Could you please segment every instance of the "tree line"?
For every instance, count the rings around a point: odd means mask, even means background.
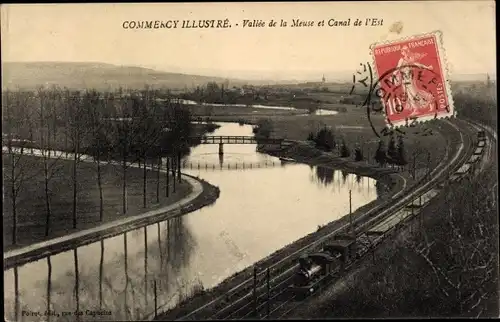
[[[310,132],[307,139],[309,141],[314,142],[315,147],[327,152],[333,151],[334,149],[339,148],[341,158],[350,158],[353,152],[354,161],[363,161],[365,158],[361,147],[357,146],[352,151],[343,138],[340,142],[337,142],[335,134],[332,128],[323,127],[316,132]],[[399,135],[397,138],[397,143],[395,136],[391,134],[387,147],[383,139],[380,140],[374,157],[375,161],[381,166],[391,165],[400,166],[404,166],[407,164],[406,151],[403,136]]]
[[[496,167],[494,166],[476,176],[471,173],[458,183],[447,186],[437,200],[420,210],[419,218],[400,227],[404,230],[398,237],[391,241],[389,249],[377,251],[372,258],[373,262],[347,282],[343,291],[333,300],[314,308],[319,316],[341,318],[357,318],[361,317],[380,318],[401,318],[426,316],[433,317],[498,317],[499,310],[498,303],[499,296],[498,283],[499,270],[498,263],[498,216],[497,197],[493,190],[496,180]]]
[[[496,127],[497,123],[497,104],[496,97],[489,96],[487,93],[478,93],[471,92],[467,93],[458,93],[454,95],[454,101],[457,111],[458,117],[465,117],[479,122],[492,127]]]
[[[143,170],[143,206],[146,207],[146,183],[148,164],[157,172],[157,202],[159,202],[160,169],[166,165],[167,171],[165,177],[167,183],[166,198],[169,194],[169,182],[172,177],[173,189],[175,193],[175,182],[180,180],[180,157],[189,151],[190,138],[193,133],[192,118],[189,109],[169,99],[159,99],[160,92],[147,88],[140,91],[125,91],[121,89],[114,92],[98,92],[94,90],[78,91],[53,87],[49,89],[40,89],[36,91],[2,91],[3,132],[2,137],[3,152],[9,159],[10,168],[4,179],[10,187],[8,194],[11,202],[13,221],[13,244],[16,244],[17,216],[17,206],[20,193],[33,177],[43,175],[44,179],[46,223],[45,233],[48,237],[51,217],[51,198],[49,190],[57,168],[63,156],[55,156],[53,150],[63,151],[71,157],[72,169],[71,174],[65,174],[73,185],[72,221],[73,229],[77,226],[78,179],[77,170],[81,165],[83,155],[91,155],[96,168],[100,200],[100,221],[103,217],[102,166],[111,160],[121,165],[122,179],[122,214],[127,213],[127,173],[132,163],[139,163]],[[34,165],[28,161],[25,151],[32,148],[41,149],[43,167],[39,169],[28,169]]]

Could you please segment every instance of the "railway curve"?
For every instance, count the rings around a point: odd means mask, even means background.
[[[224,294],[189,312],[173,316],[167,312],[156,317],[157,320],[168,319],[221,319],[258,318],[263,316],[256,316],[251,313],[263,310],[269,302],[273,303],[273,309],[268,313],[264,314],[265,317],[274,318],[290,310],[289,306],[293,303],[293,296],[281,300],[291,282],[294,273],[297,269],[296,258],[305,251],[313,252],[321,249],[327,241],[346,231],[349,225],[345,224],[340,227],[313,241],[293,253],[286,256],[269,267],[273,276],[269,280],[269,285],[263,285],[253,290],[253,281],[251,277],[234,287]],[[462,133],[475,133],[478,125],[469,122],[457,120],[449,121],[443,121],[455,129],[459,137],[451,149],[447,150],[447,155],[433,171],[428,176],[423,178],[406,191],[400,191],[383,203],[369,210],[356,220],[356,234],[361,234],[369,228],[379,224],[399,211],[422,196],[427,196],[435,187],[444,185],[451,177],[457,171],[466,163],[470,156],[474,147],[473,141],[468,142],[470,136],[466,136]],[[266,272],[259,272],[257,278],[261,279]],[[148,319],[155,319],[154,315],[150,315]]]

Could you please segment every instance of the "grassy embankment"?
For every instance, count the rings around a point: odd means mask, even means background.
[[[390,240],[376,251],[375,259],[365,261],[361,267],[339,283],[290,314],[296,318],[304,317],[311,318],[378,318],[451,317],[499,317],[498,260],[498,179],[498,158],[493,144],[490,154],[484,154],[483,158],[489,158],[490,167],[476,177],[469,176],[458,183],[449,185],[436,200],[422,210],[422,215],[399,234],[396,240]],[[470,90],[465,94],[455,95],[455,102],[459,114],[491,126],[496,125],[496,97],[492,98],[478,90]]]
[[[366,260],[360,268],[322,294],[291,314],[295,318],[403,318],[426,317],[498,317],[498,236],[497,197],[491,188],[496,183],[497,165],[473,181],[466,179],[444,192],[440,198],[424,209],[421,223],[417,220],[396,238],[376,251],[375,260]]]
[[[375,164],[374,157],[379,138],[374,134],[367,117],[366,111],[353,105],[351,110],[334,115],[309,115],[305,116],[293,115],[296,111],[257,109],[253,109],[242,107],[217,107],[212,110],[212,115],[206,116],[204,107],[190,106],[192,113],[198,116],[208,117],[213,121],[230,122],[240,122],[248,124],[256,124],[259,119],[268,119],[272,121],[273,127],[271,136],[293,140],[305,141],[310,132],[315,132],[325,126],[335,128],[335,140],[339,142],[343,140],[352,150],[357,144],[362,148],[363,154],[370,164]],[[413,153],[415,153],[415,169],[422,169],[428,166],[432,169],[442,160],[446,149],[445,139],[440,132],[445,133],[451,129],[441,123],[432,121],[413,128],[406,128],[402,131],[406,133],[404,142],[409,169],[413,167]],[[371,118],[375,128],[380,132],[384,125],[383,115],[372,115]],[[431,152],[431,158],[429,164],[427,152]],[[382,136],[387,146],[388,137]]]
[[[72,228],[73,190],[72,178],[73,161],[58,159],[48,159],[48,195],[50,211],[49,226],[49,235],[45,235],[47,223],[47,206],[45,190],[44,158],[25,155],[20,157],[16,154],[16,178],[15,186],[19,188],[16,200],[17,222],[17,246],[12,245],[13,222],[12,193],[12,182],[6,177],[3,184],[4,193],[3,206],[4,234],[3,232],[4,251],[74,232],[117,219],[132,216],[172,204],[185,197],[192,191],[191,186],[184,180],[174,182],[174,177],[170,174],[169,185],[169,197],[166,196],[166,174],[161,172],[158,180],[158,171],[146,170],[146,207],[144,207],[143,192],[143,180],[144,173],[142,169],[127,167],[127,212],[123,214],[122,203],[123,168],[118,165],[101,165],[101,176],[103,199],[103,217],[100,221],[100,197],[97,176],[97,167],[96,163],[78,162],[76,175],[77,181],[77,229]],[[57,132],[56,139],[51,142],[52,149],[65,151],[67,144],[62,130]],[[3,171],[10,175],[12,167],[12,158],[4,152]],[[195,135],[207,132],[210,125],[195,125]],[[81,150],[85,153],[85,146]]]
[[[20,160],[18,165],[24,168],[23,176],[30,180],[22,185],[17,200],[17,236],[18,246],[23,246],[46,239],[64,235],[71,232],[97,226],[101,224],[99,216],[100,200],[97,182],[97,167],[95,163],[79,163],[77,170],[77,230],[72,229],[73,188],[71,179],[72,167],[72,161],[58,160],[53,163],[49,185],[50,215],[49,236],[45,236],[46,218],[47,210],[44,184],[43,157],[23,156]],[[158,177],[156,171],[147,170],[146,201],[146,208],[143,208],[143,170],[131,167],[127,169],[127,212],[123,215],[122,208],[122,170],[120,166],[110,165],[101,165],[103,201],[103,223],[128,216],[132,216],[147,211],[171,204],[188,195],[192,189],[190,185],[183,180],[175,183],[175,193],[173,189],[173,180],[171,175],[169,186],[169,196],[166,198],[166,173],[160,173],[159,188],[159,197],[157,201],[157,183]],[[9,180],[4,180],[4,190],[6,194],[3,205],[4,229],[3,238],[5,251],[12,247],[12,199],[6,196],[11,188]],[[11,158],[4,155],[4,172],[10,171],[11,165]]]
[[[387,176],[388,171],[377,169],[370,169],[365,162],[357,164],[353,162],[332,162],[332,158],[326,156],[316,149],[301,144],[290,148],[285,155],[295,157],[299,161],[314,165],[342,169],[347,163],[351,163],[347,168],[355,172],[366,170],[362,174],[375,177],[387,186],[386,190],[392,188],[393,194],[403,188],[400,182],[396,182],[392,176]],[[356,120],[360,115],[352,114],[341,114],[329,117],[302,117],[281,115],[277,116],[271,116],[274,122],[274,133],[280,131],[287,134],[288,138],[304,140],[309,132],[308,126],[311,120],[321,126],[323,121],[326,125],[350,124],[354,125],[359,124]],[[435,167],[445,153],[446,139],[436,130],[432,136],[419,136],[415,133],[422,130],[415,127],[408,135],[407,143],[410,149],[434,149],[436,157],[431,160],[431,167]],[[221,294],[239,281],[251,276],[251,268],[229,278],[218,287],[186,302],[164,316],[176,316],[193,308],[211,298]],[[317,232],[303,238],[280,250],[259,262],[264,267],[268,266],[292,250],[304,245],[306,241],[331,231],[340,224],[346,221],[346,216],[338,221],[322,227]],[[374,138],[371,128],[351,129],[347,128],[337,130],[345,139],[347,143],[358,142]],[[354,219],[364,213],[366,207],[373,207],[372,203],[352,214]],[[416,166],[422,168],[427,167],[427,160],[423,161],[417,158]],[[451,131],[456,134],[449,126],[443,125],[444,132]],[[383,202],[383,197],[374,203],[379,204]],[[408,179],[407,185],[412,185],[412,180]],[[436,149],[432,142],[437,146],[443,147],[440,149]],[[228,117],[237,118],[241,115]],[[377,148],[375,143],[373,149]]]

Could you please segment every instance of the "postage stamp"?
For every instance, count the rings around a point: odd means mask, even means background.
[[[448,78],[448,72],[442,40],[442,35],[440,31],[435,31],[430,33],[394,41],[373,44],[370,48],[373,61],[374,71],[377,81],[374,87],[374,93],[380,100],[386,115],[386,126],[391,127],[409,126],[416,123],[420,123],[435,119],[451,117],[455,115],[454,105]]]

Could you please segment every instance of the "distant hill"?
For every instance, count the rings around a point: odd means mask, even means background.
[[[3,80],[2,88],[17,89],[35,89],[41,86],[49,86],[54,85],[76,89],[94,88],[99,90],[106,89],[116,89],[120,87],[131,89],[141,89],[148,85],[158,88],[182,89],[205,84],[214,81],[220,84],[227,81],[229,86],[241,86],[247,84],[253,84],[258,85],[266,82],[252,81],[186,74],[163,72],[141,67],[122,66],[100,63],[58,62],[4,62],[2,66]]]
[[[451,76],[451,80],[457,82],[486,82],[487,77],[487,73],[483,73],[479,74],[455,74],[457,75],[452,74]],[[489,74],[491,82],[492,81],[496,81],[496,74],[492,73],[490,74]]]
[[[146,84],[156,88],[166,88],[182,90],[186,88],[204,85],[209,82],[226,83],[230,86],[255,85],[276,85],[280,86],[301,84],[297,86],[315,86],[320,85],[319,78],[315,80],[313,73],[307,75],[301,72],[306,79],[311,79],[310,81],[302,80],[293,77],[289,80],[272,81],[268,80],[248,80],[229,78],[159,71],[151,68],[128,66],[120,66],[102,63],[84,62],[4,62],[2,66],[3,80],[2,88],[17,89],[35,89],[41,86],[49,86],[54,85],[76,89],[94,88],[99,90],[108,89],[116,89],[120,87],[127,89],[142,89]],[[352,75],[346,71],[324,73],[328,84],[352,83]],[[452,81],[486,81],[486,74],[463,75],[452,75]],[[491,74],[492,80],[496,79],[496,75]]]

